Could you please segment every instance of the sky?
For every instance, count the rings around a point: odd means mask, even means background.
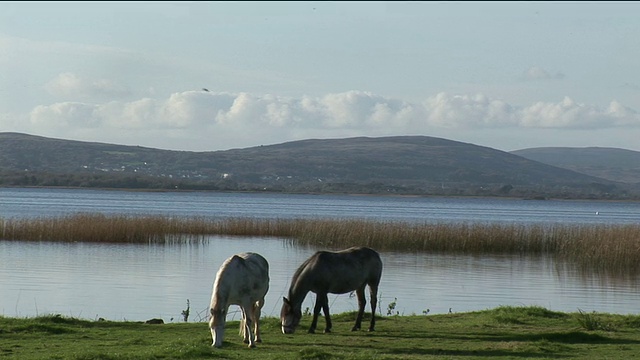
[[[17,132],[56,138],[189,151],[214,151],[283,143],[295,140],[416,135],[436,137],[509,151],[537,147],[611,147],[640,151],[640,2],[453,2],[445,1],[421,2],[26,2],[0,2],[0,132]]]

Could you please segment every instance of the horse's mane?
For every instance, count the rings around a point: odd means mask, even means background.
[[[313,262],[317,260],[319,256],[327,251],[318,251],[302,263],[296,270],[293,274],[293,276],[291,279],[291,284],[289,287],[289,297],[291,298],[293,293],[297,291],[296,287],[299,285],[298,280],[302,274],[309,266]]]
[[[309,264],[317,258],[321,252],[322,251],[318,251],[312,256],[307,259],[296,269],[292,278],[291,285],[290,284],[289,296],[292,293],[297,283],[299,278],[304,271],[309,265]]]

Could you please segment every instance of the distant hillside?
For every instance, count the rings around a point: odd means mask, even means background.
[[[327,140],[304,140],[275,145],[225,151],[215,153],[215,159],[235,173],[246,173],[251,172],[277,176],[292,176],[314,180],[369,182],[377,181],[399,185],[418,184],[433,182],[446,185],[452,183],[535,185],[545,183],[584,184],[600,180],[594,178],[528,160],[508,153],[485,147],[426,136],[401,136],[397,137],[369,138],[365,137]],[[251,161],[250,165],[237,163],[240,159]]]
[[[55,139],[14,133],[0,133],[0,185],[11,186],[29,185],[42,186],[88,186],[141,188],[202,189],[248,191],[391,193],[410,194],[542,196],[577,197],[629,197],[629,189],[621,184],[535,161],[513,154],[485,147],[438,138],[423,136],[406,136],[371,138],[365,137],[320,140],[314,139],[223,151],[203,152],[173,151],[139,147]]]
[[[581,148],[557,147],[546,147],[542,148],[531,148],[514,151],[511,153],[528,159],[590,175],[614,181],[632,184],[640,184],[640,152],[614,148],[593,147]]]

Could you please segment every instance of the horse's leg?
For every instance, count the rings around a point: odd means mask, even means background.
[[[264,298],[263,298],[258,301],[254,303],[254,308],[253,306],[255,323],[254,329],[255,337],[255,342],[260,343],[262,342],[260,332],[260,327],[259,323],[261,315],[261,310],[264,305]]]
[[[361,329],[361,324],[364,313],[364,309],[366,304],[366,300],[364,294],[364,289],[366,285],[365,283],[365,285],[357,289],[356,288],[356,293],[358,301],[358,313],[356,319],[355,325],[353,326],[352,331],[356,331]]]
[[[321,310],[323,306],[322,299],[326,299],[328,295],[324,294],[324,295],[320,294],[316,294],[316,301],[315,303],[313,317],[312,322],[308,331],[308,333],[315,333],[316,327],[317,327],[318,317]]]
[[[328,297],[326,293],[323,298],[323,302],[322,307],[324,314],[326,323],[326,327],[325,328],[324,333],[330,333],[332,328],[332,323],[329,311],[329,306]]]
[[[249,343],[249,337],[248,339],[249,334],[247,330],[247,317],[246,312],[243,306],[240,306],[242,317],[240,323],[240,334],[243,338],[243,342],[247,344]]]
[[[250,303],[243,302],[242,308],[243,312],[243,317],[245,325],[245,329],[244,342],[249,344],[248,346],[253,349],[256,345],[254,340],[252,328],[255,321],[252,306],[252,304]]]
[[[371,313],[371,320],[370,324],[369,331],[374,331],[375,327],[375,315],[377,304],[377,294],[378,286],[376,285],[373,286],[369,285],[370,291]]]

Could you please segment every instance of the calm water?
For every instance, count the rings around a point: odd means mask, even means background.
[[[271,284],[263,312],[269,316],[278,316],[282,296],[286,294],[291,276],[296,267],[317,249],[290,246],[282,239],[211,237],[206,243],[183,245],[125,245],[0,242],[0,314],[7,316],[30,316],[53,313],[92,319],[99,317],[115,320],[144,320],[158,316],[168,322],[182,320],[181,313],[189,298],[191,306],[190,321],[205,321],[215,272],[227,256],[244,251],[257,251],[270,261]],[[640,217],[640,204],[628,202],[534,201],[499,199],[453,199],[443,198],[200,193],[158,193],[84,190],[0,189],[0,218],[62,215],[83,211],[108,213],[159,214],[182,216],[320,217],[343,218],[351,217],[409,221],[592,223],[635,223]],[[579,310],[618,313],[639,313],[637,280],[612,279],[596,274],[581,274],[570,268],[564,268],[547,259],[382,253],[384,267],[378,311],[386,316],[388,304],[397,299],[395,311],[404,314],[421,314],[428,309],[430,314],[479,310],[505,305],[539,305],[553,310],[573,312]],[[347,295],[330,295],[331,310],[335,312],[356,310],[357,300]],[[313,308],[314,294],[309,294],[303,307]]]
[[[485,199],[372,196],[260,194],[197,192],[136,192],[89,190],[11,189],[0,188],[0,218],[54,216],[80,212],[99,212],[107,214],[149,214],[185,216],[253,217],[262,218],[356,218],[424,222],[460,222],[583,223],[637,223],[640,219],[640,203],[630,202],[561,201],[552,200],[544,201],[509,199]]]

